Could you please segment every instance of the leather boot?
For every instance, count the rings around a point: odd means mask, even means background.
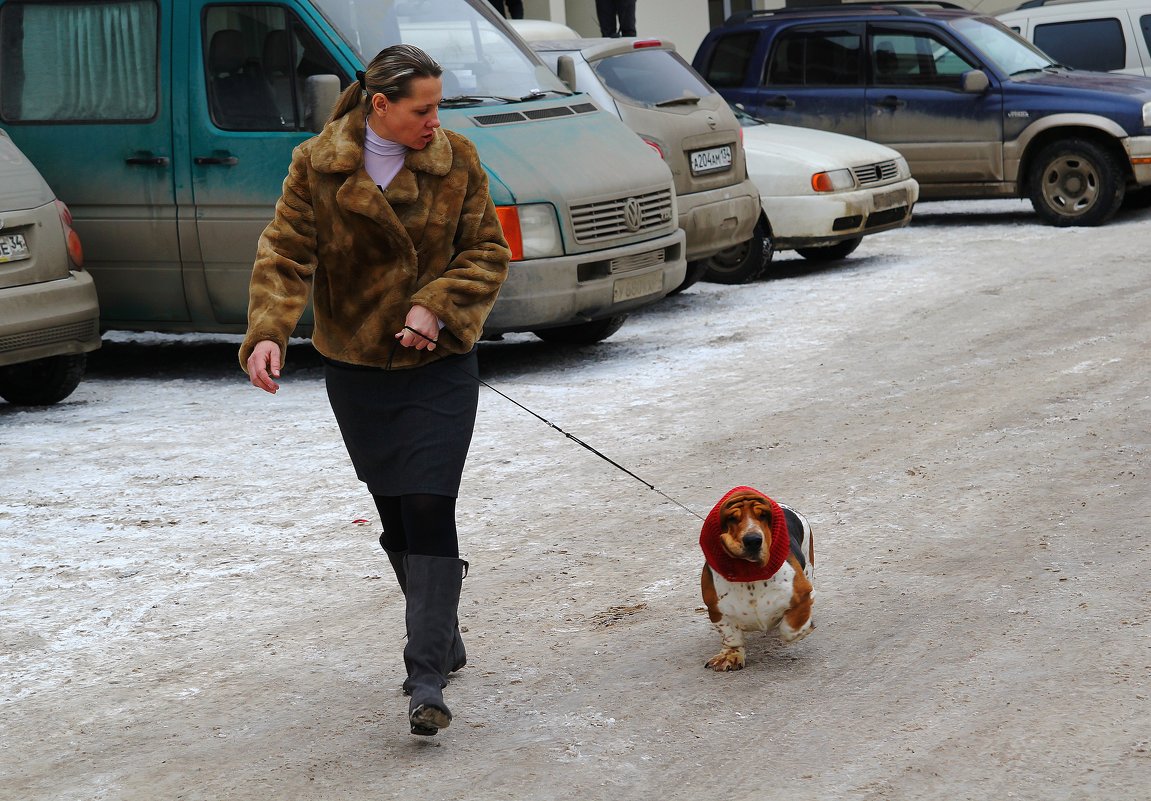
[[[445,673],[455,672],[463,668],[466,664],[466,651],[459,628],[457,620],[452,643],[447,662],[445,666]],[[401,590],[406,596],[407,586],[407,577],[403,561],[408,554],[407,550],[403,551],[390,550],[386,547],[381,536],[380,544],[389,559],[397,578]],[[468,563],[464,560],[464,575],[466,578]]]
[[[404,561],[407,584],[406,622],[409,635],[403,657],[410,673],[403,686],[410,696],[409,717],[412,734],[429,736],[450,725],[453,716],[444,701],[442,691],[447,683],[444,666],[451,650],[463,577],[464,562],[458,558],[415,555],[409,553]]]

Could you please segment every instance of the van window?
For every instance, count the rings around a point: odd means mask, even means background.
[[[1120,20],[1113,18],[1105,18],[1035,25],[1033,40],[1036,46],[1058,62],[1077,69],[1101,71],[1122,70],[1126,65],[1126,45]]]
[[[941,40],[925,33],[901,31],[886,31],[876,28],[871,35],[871,55],[872,83],[877,86],[909,86],[959,89],[961,85],[961,76],[975,67]]]
[[[620,98],[642,104],[654,105],[685,98],[702,98],[712,95],[713,91],[678,54],[666,50],[643,49],[602,59],[593,64],[593,69],[612,94]]]
[[[863,84],[863,70],[861,66],[862,36],[856,31],[838,29],[792,30],[779,37],[767,65],[765,85],[830,86],[855,86]]]
[[[330,56],[291,10],[279,5],[216,5],[205,8],[203,23],[203,59],[210,115],[215,125],[223,130],[303,131],[306,126],[304,111],[304,80],[312,74],[334,74],[340,76],[342,87],[349,82]]]
[[[151,0],[121,0],[117,2],[14,2],[0,7],[0,117],[9,122],[71,122],[146,121],[155,117],[158,109],[158,57],[159,21],[157,5]]]
[[[717,41],[705,70],[705,78],[712,87],[741,87],[759,38],[757,31],[748,31],[726,36]]]

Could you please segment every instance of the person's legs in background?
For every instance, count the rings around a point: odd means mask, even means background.
[[[596,12],[601,34],[604,37],[614,37],[618,36],[618,31],[616,23],[616,10],[614,0],[596,0]]]
[[[634,37],[637,35],[636,30],[636,0],[616,0],[616,6],[619,19],[620,33],[620,37]]]

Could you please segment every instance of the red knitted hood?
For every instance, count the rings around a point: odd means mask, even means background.
[[[729,581],[749,582],[769,579],[779,570],[790,552],[790,541],[786,519],[783,510],[775,501],[751,487],[739,486],[725,494],[709,513],[702,527],[700,538],[700,545],[704,553],[707,564],[715,571]],[[720,538],[721,530],[721,508],[732,495],[742,492],[758,494],[766,500],[771,510],[771,542],[768,563],[763,567],[748,561],[732,557],[723,546]]]

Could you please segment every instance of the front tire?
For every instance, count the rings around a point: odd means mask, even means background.
[[[744,242],[720,252],[705,260],[706,268],[703,278],[709,282],[731,285],[749,283],[761,277],[771,263],[774,250],[766,224],[762,219],[755,226],[752,237]]]
[[[0,367],[0,396],[13,405],[48,405],[56,403],[69,396],[78,386],[84,374],[86,363],[86,353],[56,356]]]
[[[583,345],[594,344],[606,339],[618,331],[627,319],[627,313],[579,324],[543,329],[533,332],[537,337],[546,342],[568,345]]]
[[[796,252],[807,260],[815,262],[826,262],[837,261],[845,258],[855,251],[861,243],[862,237],[851,238],[832,245],[815,247],[797,248]]]
[[[1031,167],[1028,184],[1029,197],[1036,213],[1049,224],[1060,227],[1077,226],[1098,226],[1108,221],[1120,208],[1125,195],[1126,177],[1120,160],[1109,150],[1089,140],[1078,138],[1070,138],[1047,145],[1037,154]]]

